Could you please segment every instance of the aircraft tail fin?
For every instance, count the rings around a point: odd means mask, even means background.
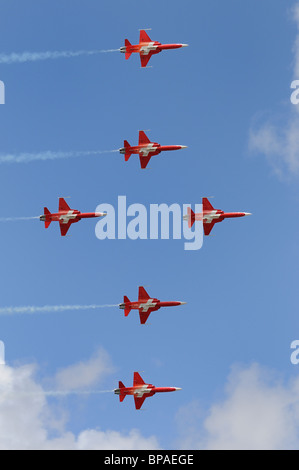
[[[124,140],[125,156],[125,161],[128,161],[130,157],[132,154],[133,153],[129,150],[131,146],[130,145],[127,140]]]
[[[51,223],[51,218],[50,220],[48,216],[51,215],[50,210],[49,212],[48,208],[44,207],[44,215],[46,216],[45,219],[45,228],[47,229]]]
[[[126,316],[128,316],[131,310],[131,307],[126,307],[124,310],[125,317]],[[129,303],[130,303],[130,301],[127,296],[124,296],[124,304]]]
[[[188,226],[190,229],[193,225],[195,221],[195,214],[191,208],[189,207],[187,208],[188,222]]]
[[[120,402],[122,402],[124,399],[126,395],[124,394],[126,393],[122,393],[122,389],[126,388],[125,387],[125,386],[120,380],[119,382],[119,388],[120,392],[119,397]]]
[[[132,45],[128,39],[125,39],[125,47],[130,49],[130,48]],[[128,51],[126,51],[125,54],[125,59],[128,60],[132,53],[130,50]]]

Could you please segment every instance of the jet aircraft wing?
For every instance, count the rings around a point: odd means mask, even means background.
[[[209,235],[215,223],[215,221],[212,221],[208,223],[206,222],[203,223],[204,230],[204,234],[207,235]]]
[[[59,212],[64,211],[69,211],[71,210],[67,203],[66,202],[64,198],[59,198]]]
[[[142,169],[145,169],[147,166],[151,158],[151,155],[145,156],[139,155],[140,159],[140,164]]]
[[[61,235],[64,236],[66,235],[70,227],[72,222],[70,220],[68,223],[64,223],[60,221],[60,223],[59,221],[60,227]]]
[[[148,42],[152,42],[150,38],[146,32],[144,31],[146,30],[140,30],[139,43],[143,42],[147,43]]]
[[[142,131],[139,131],[139,145],[146,144],[152,143],[151,142],[147,136],[144,131],[140,130]]]
[[[146,67],[152,55],[152,52],[147,52],[145,51],[141,53],[140,52],[141,67]]]
[[[146,311],[143,310],[143,308],[140,308],[139,311],[140,318],[140,322],[141,324],[145,324],[149,316],[154,310],[155,309],[150,308]]]
[[[147,398],[146,395],[141,396],[143,397],[137,397],[135,394],[134,396],[135,406],[136,410],[139,410],[141,407],[146,398]]]
[[[145,385],[145,382],[144,381],[138,372],[134,372],[133,379],[133,386],[144,385]]]

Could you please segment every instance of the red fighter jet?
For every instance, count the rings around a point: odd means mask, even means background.
[[[146,168],[148,163],[153,155],[157,155],[163,151],[177,150],[187,148],[187,146],[179,145],[165,145],[163,146],[155,142],[151,142],[146,135],[144,131],[140,130],[139,133],[139,141],[137,146],[131,146],[125,139],[124,143],[124,147],[120,148],[119,151],[120,153],[125,155],[125,161],[128,161],[132,154],[139,154],[141,167],[142,169]]]
[[[241,212],[225,212],[221,210],[215,210],[207,198],[202,198],[202,206],[203,212],[195,214],[189,206],[187,210],[187,215],[184,216],[184,220],[187,220],[189,228],[191,228],[195,221],[199,220],[203,222],[204,234],[209,235],[215,223],[221,222],[227,218],[233,218],[246,216],[251,215],[251,213]]]
[[[140,320],[141,324],[145,324],[151,312],[159,310],[161,307],[165,307],[176,306],[186,304],[186,302],[175,301],[163,302],[159,300],[154,298],[150,298],[144,287],[140,286],[139,288],[138,301],[132,302],[127,298],[129,297],[124,296],[124,303],[119,304],[119,308],[124,310],[125,316],[128,316],[131,310],[135,309],[139,310]]]
[[[144,30],[140,30],[140,37],[139,44],[135,45],[131,44],[128,39],[125,39],[125,46],[120,48],[120,52],[125,53],[125,59],[128,60],[132,53],[140,53],[141,67],[146,67],[152,55],[160,52],[167,49],[174,49],[188,46],[188,44],[162,44],[157,41],[152,41],[148,35]]]
[[[114,393],[119,396],[120,403],[122,402],[126,395],[134,395],[135,406],[138,411],[146,398],[155,395],[155,393],[170,392],[174,391],[181,390],[181,388],[175,387],[156,387],[151,384],[146,384],[141,377],[138,372],[134,372],[133,385],[132,387],[125,387],[123,383],[119,380],[119,388],[114,389]]]
[[[91,213],[81,213],[80,211],[71,209],[63,198],[59,198],[59,206],[58,213],[51,213],[45,206],[44,211],[44,215],[41,215],[40,218],[41,221],[45,222],[45,228],[48,228],[52,221],[58,221],[60,225],[61,235],[64,236],[66,235],[69,229],[71,224],[79,221],[83,218],[88,218],[101,217],[106,215],[106,213],[95,212]]]

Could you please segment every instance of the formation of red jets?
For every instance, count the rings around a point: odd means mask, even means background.
[[[39,217],[45,224],[45,228],[48,228],[52,221],[56,221],[59,222],[60,229],[62,237],[66,235],[71,225],[85,218],[105,217],[106,213],[96,212],[81,212],[78,210],[71,209],[66,202],[64,198],[59,198],[59,207],[57,213],[51,213],[46,206],[44,209],[44,214]],[[251,215],[251,213],[243,212],[225,212],[219,209],[215,209],[207,198],[202,198],[202,212],[195,214],[189,206],[187,210],[187,214],[182,218],[187,221],[190,229],[196,221],[200,221],[203,223],[204,235],[209,235],[215,223],[220,222],[227,218],[236,218]],[[130,308],[133,309],[137,307],[133,306]],[[169,305],[160,305],[164,307]],[[181,148],[183,146],[176,146]]]
[[[146,168],[152,156],[157,155],[164,151],[179,150],[187,147],[183,145],[161,145],[155,142],[151,142],[144,131],[140,130],[138,145],[132,146],[124,139],[124,146],[118,150],[125,158],[126,163],[132,154],[139,155],[141,170]],[[123,303],[119,304],[119,308],[124,310],[124,315],[127,317],[132,309],[138,310],[141,324],[145,324],[148,318],[151,313],[158,310],[162,307],[171,307],[185,304],[187,302],[173,301],[161,301],[156,298],[151,298],[142,285],[138,292],[138,300],[132,302],[124,295]],[[220,222],[227,218],[233,218],[246,216],[251,214],[244,212],[225,212],[219,209],[215,209],[207,198],[202,198],[202,211],[195,214],[189,206],[187,213],[183,218],[188,222],[190,229],[197,220],[203,224],[204,234],[209,235],[215,223]],[[95,212],[88,212],[86,213],[71,209],[63,198],[59,198],[59,205],[58,212],[52,214],[45,206],[44,213],[39,219],[45,223],[47,229],[53,220],[59,222],[61,235],[65,236],[72,224],[86,218],[102,217],[106,215],[105,213]],[[139,53],[142,67],[146,67],[152,55],[157,54],[164,50],[186,47],[188,44],[162,44],[157,41],[152,41],[145,30],[141,30],[139,44],[133,45],[125,38],[125,46],[120,48],[120,52],[125,53],[125,59],[129,59],[132,53]],[[132,387],[126,387],[120,380],[118,388],[114,389],[114,393],[119,396],[121,403],[128,394],[134,396],[135,405],[136,409],[140,409],[145,399],[158,393],[176,391],[182,389],[175,387],[157,387],[151,384],[145,383],[138,372],[134,372],[133,383]]]

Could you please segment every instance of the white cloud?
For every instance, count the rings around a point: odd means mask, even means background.
[[[12,367],[5,365],[0,365],[0,450],[31,449],[63,449],[67,450],[104,449],[114,450],[121,449],[125,450],[146,449],[159,449],[159,445],[155,436],[145,437],[135,428],[126,433],[122,433],[114,430],[84,429],[76,435],[66,429],[67,425],[64,418],[64,411],[59,421],[47,400],[47,393],[35,378],[36,367],[32,365],[26,365],[18,367]],[[98,354],[87,363],[92,371],[83,380],[79,381],[80,385],[91,383],[100,376],[103,371],[99,364],[103,365],[103,355]],[[82,371],[83,363],[78,365],[58,373],[59,379],[65,385],[70,384],[74,387],[73,373]]]
[[[279,375],[269,371],[257,364],[244,368],[234,367],[227,381],[224,396],[206,409],[196,400],[181,407],[176,416],[179,432],[177,448],[188,449],[299,449],[299,377],[284,384]],[[0,365],[0,450],[26,449],[117,450],[160,449],[158,439],[154,436],[144,437],[138,429],[132,429],[126,432],[110,429],[83,429],[76,434],[68,430],[66,417],[68,414],[66,409],[59,409],[59,416],[48,400],[48,394],[36,378],[36,366],[30,364],[16,367]],[[68,378],[61,383],[75,385],[71,374],[69,379],[69,367],[65,376],[63,369],[57,375]],[[86,361],[86,364],[104,360],[105,356],[98,352],[93,358]],[[100,371],[90,377],[104,378]],[[82,362],[72,370],[81,370]],[[82,381],[86,384],[94,382],[88,380]]]
[[[264,154],[278,176],[283,177],[299,174],[299,117],[297,109],[295,106],[290,104],[292,108],[285,118],[286,122],[281,126],[269,121],[263,124],[258,128],[250,130],[249,143],[249,148],[251,151]]]
[[[277,120],[278,116],[276,115],[251,129],[249,136],[249,149],[254,152],[264,154],[273,168],[275,173],[282,177],[299,174],[299,105],[293,105],[289,99],[288,104],[282,112],[278,123]],[[298,30],[293,49],[294,53],[293,74],[293,79],[299,79],[299,4],[298,2],[292,10],[292,17],[296,24]],[[293,91],[290,87],[290,98]]]
[[[206,414],[205,418],[201,417],[197,403],[192,403],[187,407],[182,408],[177,416],[177,421],[181,430],[180,446],[192,448],[207,449],[299,449],[299,378],[284,385],[278,376],[256,364],[244,369],[234,368],[228,380],[225,399],[212,405]],[[188,419],[187,411],[192,418]]]
[[[89,387],[96,385],[105,377],[115,371],[109,356],[105,350],[101,348],[89,359],[87,361],[83,361],[65,368],[58,371],[55,378],[56,384],[58,390],[71,390]]]

